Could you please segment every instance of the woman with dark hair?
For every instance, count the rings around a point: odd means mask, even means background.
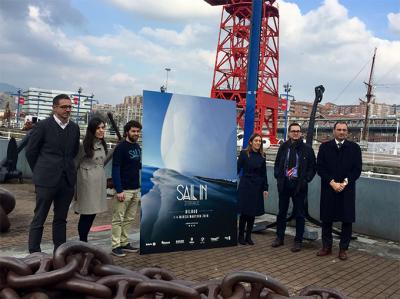
[[[79,237],[81,241],[87,242],[88,234],[97,213],[101,213],[107,211],[106,191],[106,180],[104,168],[104,164],[107,154],[107,146],[104,140],[105,128],[105,123],[100,117],[93,117],[89,122],[84,140],[81,145],[78,157],[78,170],[77,177],[76,200],[74,206],[75,212],[80,214],[78,229]]]
[[[238,174],[242,172],[238,188],[238,213],[240,214],[239,223],[239,227],[238,242],[243,245],[255,245],[251,238],[251,235],[255,219],[255,216],[259,216],[264,214],[264,198],[267,198],[268,194],[268,182],[266,168],[266,160],[262,144],[262,135],[255,133],[250,137],[248,146],[243,150],[240,153],[237,163],[237,168]],[[246,237],[243,236],[246,230]]]

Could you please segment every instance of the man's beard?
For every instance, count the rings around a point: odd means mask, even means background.
[[[129,141],[134,142],[136,142],[138,139],[138,137],[132,137],[128,135],[128,137]]]

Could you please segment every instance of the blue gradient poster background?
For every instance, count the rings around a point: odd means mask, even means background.
[[[184,95],[144,91],[143,95],[142,194],[141,205],[140,254],[210,248],[236,245],[236,107],[234,102]]]

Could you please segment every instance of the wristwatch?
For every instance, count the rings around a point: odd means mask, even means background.
[[[348,185],[348,178],[345,178],[343,182],[343,183],[345,186]]]

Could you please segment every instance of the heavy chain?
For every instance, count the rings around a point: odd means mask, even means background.
[[[221,280],[212,280],[199,283],[190,281],[179,280],[170,271],[160,268],[144,268],[137,271],[130,270],[114,265],[111,256],[101,249],[92,245],[78,241],[73,241],[61,245],[55,252],[53,256],[42,253],[35,253],[20,259],[12,257],[0,257],[0,299],[45,299],[54,298],[58,299],[75,298],[98,299],[107,298],[121,299],[140,298],[146,299],[173,298],[204,299],[208,298],[219,299],[250,299],[263,298],[267,299],[302,298],[344,299],[346,296],[332,289],[310,287],[302,290],[298,296],[290,297],[288,290],[283,284],[271,277],[257,272],[243,271],[228,274]]]

